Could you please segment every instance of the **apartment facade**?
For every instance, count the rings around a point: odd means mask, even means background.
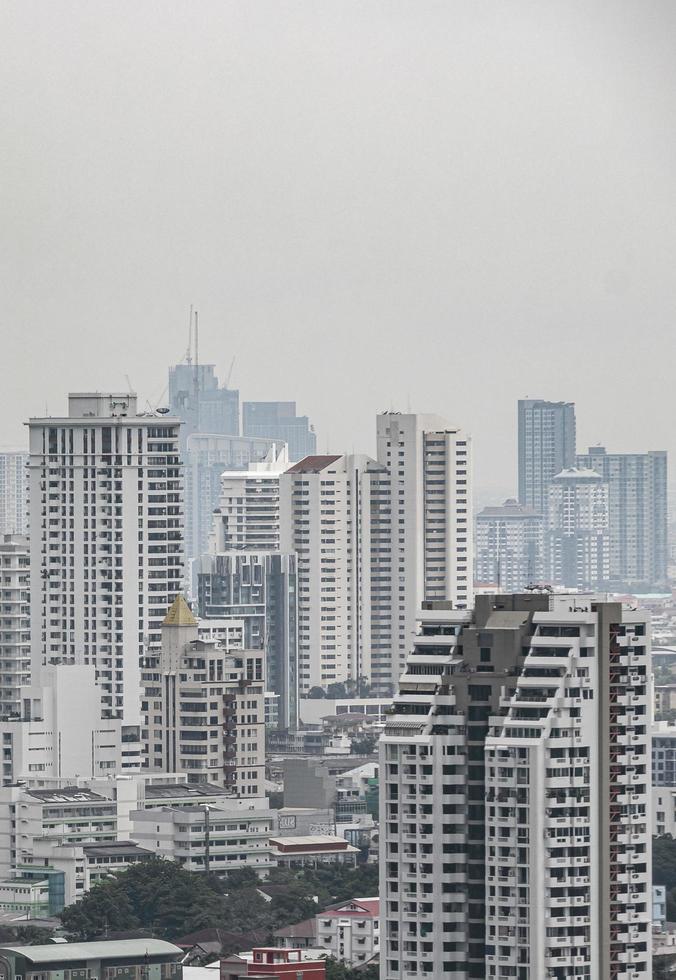
[[[518,403],[518,486],[519,502],[544,515],[547,509],[548,484],[556,474],[575,465],[576,437],[575,405],[568,402],[551,402],[539,399],[521,399]]]
[[[30,572],[29,540],[24,536],[16,534],[0,534],[0,719],[7,720],[20,717],[22,705],[21,687],[30,683]]]
[[[356,898],[331,907],[316,916],[315,921],[317,947],[328,950],[330,956],[353,967],[367,963],[379,953],[379,900],[376,896],[367,898]]]
[[[653,451],[645,453],[608,453],[604,447],[590,447],[587,453],[577,456],[577,466],[589,468],[599,473],[608,484],[610,520],[610,559],[611,577],[615,588],[622,589],[642,588],[646,590],[665,589],[667,580],[667,452]]]
[[[470,607],[473,595],[473,534],[471,438],[438,416],[388,412],[377,416],[377,459],[386,472],[380,479],[373,518],[372,680],[377,690],[385,691],[395,685],[404,663],[415,631],[417,612],[423,599],[449,600],[458,608]]]
[[[651,974],[649,722],[650,636],[644,615],[590,596],[534,593],[477,597],[474,611],[452,611],[443,603],[425,603],[417,635],[381,743],[381,883],[381,976],[386,980],[409,978],[515,978],[519,980],[648,980]]]
[[[501,506],[487,506],[476,517],[476,582],[482,585],[496,585],[496,591],[520,591],[542,581],[544,560],[544,518],[530,507],[520,504],[515,500],[509,499]]]
[[[570,468],[556,475],[549,484],[547,513],[545,578],[548,583],[569,588],[596,589],[606,586],[610,578],[610,528],[608,485],[597,472],[588,469]]]
[[[68,417],[30,419],[30,520],[31,664],[34,683],[45,665],[57,663],[93,665],[103,693],[105,715],[122,719],[132,735],[140,726],[140,660],[147,650],[160,644],[161,623],[174,596],[179,592],[183,571],[183,543],[179,420],[156,413],[138,413],[135,394],[70,394]]]
[[[372,609],[372,564],[371,481],[382,479],[384,468],[365,455],[320,455],[307,457],[289,468],[280,478],[280,545],[282,553],[295,553],[297,557],[298,625],[298,676],[300,694],[306,693],[310,688],[362,677],[371,677]]]
[[[5,449],[0,451],[0,540],[5,535],[28,535],[28,453],[24,450]]]
[[[264,796],[265,754],[265,683],[263,651],[230,650],[217,640],[200,640],[198,624],[183,597],[179,595],[168,612],[162,628],[162,643],[159,655],[144,671],[147,757],[150,770],[162,772],[186,772],[190,781],[205,781],[223,784],[236,797],[256,798]]]

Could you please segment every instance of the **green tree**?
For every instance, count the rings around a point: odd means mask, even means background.
[[[676,887],[676,841],[668,836],[653,839],[652,856],[653,885],[664,885],[668,891]]]
[[[652,974],[653,980],[673,980],[676,967],[676,954],[669,953],[664,955],[654,956],[653,961],[653,970]]]
[[[374,964],[358,969],[353,968],[329,956],[326,960],[326,976],[327,980],[378,980],[379,976],[379,968]]]
[[[89,893],[61,913],[61,920],[68,935],[81,940],[89,940],[106,934],[111,931],[125,931],[133,929],[147,929],[150,933],[162,937],[170,937],[220,924],[224,916],[225,897],[216,890],[218,886],[213,878],[186,871],[175,863],[157,858],[150,858],[132,866],[112,877],[96,884]]]
[[[322,699],[326,697],[326,694],[323,688],[318,686],[314,686],[309,689],[307,696],[308,698],[317,699]]]

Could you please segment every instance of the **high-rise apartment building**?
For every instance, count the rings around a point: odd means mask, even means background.
[[[649,682],[651,669],[649,628],[644,614],[586,595],[533,593],[477,597],[474,611],[453,611],[448,603],[425,602],[416,637],[380,745],[381,976],[384,980],[498,978],[521,980],[649,980],[651,975]]]
[[[297,605],[297,582],[296,555],[266,551],[216,551],[200,557],[197,563],[198,611],[204,628],[212,620],[237,620],[243,623],[243,646],[248,650],[265,650],[267,689],[277,695],[277,725],[283,729],[296,729],[298,722]]]
[[[520,504],[516,500],[508,499],[500,506],[488,506],[476,515],[476,582],[483,586],[496,585],[496,591],[514,592],[523,590],[542,581],[544,550],[544,518],[530,507]]]
[[[206,553],[212,528],[214,509],[218,506],[221,489],[221,478],[224,471],[241,471],[266,459],[272,454],[274,458],[282,451],[283,445],[277,450],[276,444],[269,439],[205,433],[193,433],[187,439],[183,455],[185,531],[185,553],[188,564]],[[189,579],[193,591],[196,586],[193,574]]]
[[[170,413],[184,422],[181,431],[181,449],[185,450],[188,438],[194,433],[204,433],[236,436],[240,435],[239,414],[239,392],[226,386],[221,386],[213,364],[197,364],[189,357],[186,362],[170,367],[168,388]]]
[[[183,571],[183,543],[179,420],[154,412],[138,414],[135,394],[70,394],[68,417],[30,419],[30,528],[31,660],[33,683],[38,683],[41,667],[50,664],[93,664],[103,695],[105,716],[121,718],[126,726],[140,726],[140,660],[146,650],[160,644],[162,619],[179,590]]]
[[[417,611],[424,599],[450,600],[458,609],[471,605],[473,594],[473,520],[471,438],[438,416],[388,412],[377,416],[377,459],[388,475],[378,488],[378,514],[374,516],[374,571],[379,581],[373,599],[372,679],[377,687],[383,689],[395,684],[405,661],[415,631]]]
[[[213,548],[217,551],[280,551],[280,516],[279,509],[280,477],[290,467],[285,444],[279,451],[273,446],[263,461],[250,463],[248,468],[222,474],[218,505],[213,514],[212,530],[214,539]]]
[[[296,402],[267,401],[249,401],[242,404],[242,431],[245,436],[273,439],[279,442],[284,442],[288,445],[289,459],[293,462],[316,453],[316,435],[307,416],[298,416],[296,412]]]
[[[30,683],[30,646],[29,543],[27,538],[21,535],[0,535],[0,718],[4,721],[20,716],[22,708],[21,688]]]
[[[577,465],[595,470],[608,483],[610,519],[610,575],[614,587],[618,589],[664,589],[667,579],[667,454],[663,450],[643,453],[609,453],[602,447],[591,447],[586,454],[577,455]]]
[[[265,769],[265,684],[263,652],[228,648],[216,640],[200,640],[198,624],[182,595],[178,595],[167,614],[162,627],[162,645],[150,672],[144,672],[149,768],[154,771],[187,773],[189,781],[215,782],[228,788],[238,797],[263,797]]]
[[[384,468],[365,455],[319,455],[307,457],[289,468],[280,478],[280,544],[282,552],[297,554],[298,624],[298,663],[299,691],[304,694],[312,687],[372,676],[371,644],[372,640],[372,568],[371,483],[384,477]]]
[[[575,407],[573,403],[561,402],[550,402],[538,399],[521,399],[518,403],[518,482],[519,502],[530,507],[544,515],[547,510],[547,497],[549,483],[556,474],[575,465],[576,439]]]
[[[546,579],[550,584],[569,588],[596,589],[606,587],[610,576],[610,550],[608,485],[598,473],[593,470],[572,467],[556,475],[549,484],[546,541]]]
[[[0,450],[0,539],[3,535],[12,534],[26,535],[28,531],[28,496],[27,492],[28,476],[28,453],[24,450]]]

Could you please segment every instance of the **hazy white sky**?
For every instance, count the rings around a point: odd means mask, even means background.
[[[157,400],[166,382],[166,367],[185,351],[189,304],[199,308],[202,360],[216,362],[223,375],[236,355],[233,378],[244,398],[295,399],[317,426],[321,448],[374,450],[375,412],[389,408],[439,412],[475,436],[477,483],[501,491],[515,483],[515,400],[524,394],[576,401],[580,444],[601,441],[615,449],[676,448],[673,389],[676,297],[676,4],[671,0],[464,0],[142,1],[5,0],[0,7],[0,443],[20,444],[28,415],[63,412],[67,390],[126,388],[125,373],[145,399]]]

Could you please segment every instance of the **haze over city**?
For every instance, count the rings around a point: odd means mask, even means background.
[[[64,411],[67,390],[127,390],[126,374],[142,400],[159,401],[168,368],[186,349],[189,304],[199,309],[201,359],[215,362],[222,379],[236,357],[232,381],[245,398],[293,398],[315,424],[321,449],[373,451],[377,410],[437,411],[474,435],[477,487],[508,491],[515,483],[516,398],[528,395],[576,402],[579,447],[600,441],[616,450],[674,449],[671,395],[676,246],[674,8],[670,3],[456,2],[258,3],[4,3],[0,12],[2,166],[0,244],[3,349],[0,394],[0,444],[25,444],[25,418]]]

